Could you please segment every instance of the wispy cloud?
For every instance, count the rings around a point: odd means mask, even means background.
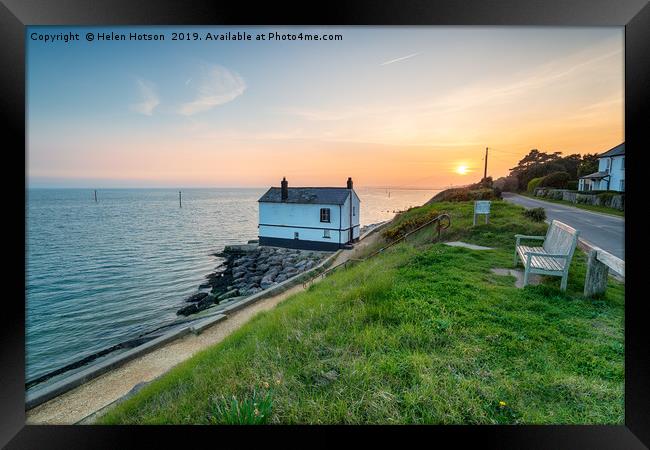
[[[380,66],[383,66],[391,64],[405,60],[416,56],[420,54],[418,53],[413,53],[408,55],[394,59],[386,61],[380,64]]]
[[[138,78],[136,81],[143,101],[131,105],[132,110],[141,114],[148,115],[148,116],[152,115],[154,109],[160,104],[160,100],[156,91],[155,86],[152,82]]]
[[[242,95],[247,86],[244,80],[239,74],[224,67],[215,65],[207,68],[203,77],[199,84],[197,98],[190,102],[184,103],[180,108],[178,112],[183,115],[187,116],[206,111],[218,106],[229,102]]]

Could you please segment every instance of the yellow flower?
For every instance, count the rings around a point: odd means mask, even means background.
[[[502,401],[499,401],[499,405],[500,407],[504,407],[506,406],[506,402]]]
[[[279,379],[277,379],[276,382],[277,385],[281,384],[281,380]]]
[[[254,411],[255,416],[259,416],[259,411],[256,407]]]
[[[268,382],[264,381],[263,384],[264,387],[268,389],[270,386]]]

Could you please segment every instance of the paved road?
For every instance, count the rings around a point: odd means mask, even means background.
[[[548,221],[556,219],[580,230],[582,239],[591,243],[624,260],[624,218],[611,215],[597,213],[577,208],[571,206],[534,199],[511,193],[503,193],[503,199],[527,208],[541,207],[545,209]]]

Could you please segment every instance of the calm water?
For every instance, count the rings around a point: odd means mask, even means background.
[[[257,200],[266,189],[184,189],[182,209],[178,205],[178,189],[132,189],[98,190],[98,203],[94,202],[92,189],[30,189],[27,194],[27,268],[26,342],[27,381],[175,320],[177,311],[187,296],[193,293],[218,263],[211,254],[229,244],[257,238]],[[361,225],[392,219],[395,211],[422,204],[437,192],[429,190],[391,190],[390,197],[385,189],[359,188],[357,192],[361,199]]]

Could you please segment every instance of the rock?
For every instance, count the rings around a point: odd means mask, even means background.
[[[269,284],[273,282],[275,277],[275,276],[266,275],[261,279],[260,284],[261,285],[265,284]]]
[[[237,296],[238,294],[238,289],[232,289],[217,297],[218,300],[222,300]]]
[[[240,280],[244,278],[248,275],[248,272],[246,271],[239,271],[234,273],[233,274],[233,279],[236,280]]]
[[[208,293],[203,292],[199,292],[199,293],[194,294],[189,297],[184,301],[189,302],[198,302],[202,300],[207,296],[208,296]]]
[[[190,305],[186,306],[182,308],[177,311],[177,315],[181,315],[186,316],[196,313],[202,310],[207,308],[214,303],[215,299],[214,295],[208,294],[201,300]]]
[[[288,279],[288,277],[284,274],[279,274],[275,279],[276,282],[280,283]]]
[[[191,314],[193,314],[199,311],[199,307],[195,304],[191,304],[191,305],[186,306],[178,310],[176,314],[179,315],[187,316]]]

